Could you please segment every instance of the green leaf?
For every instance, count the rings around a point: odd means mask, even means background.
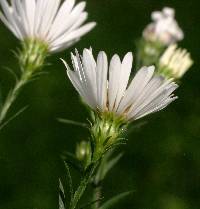
[[[6,126],[13,120],[26,110],[28,107],[29,106],[26,106],[21,109],[16,113],[5,121],[4,123],[0,125],[0,130],[1,130]]]
[[[69,164],[73,166],[73,168],[77,169],[80,173],[81,171],[82,173],[83,169],[81,162],[77,159],[75,155],[69,152],[65,152],[67,151],[63,152],[61,155],[61,158]]]
[[[62,199],[60,195],[59,196],[59,209],[65,209],[65,207]]]
[[[112,198],[104,203],[99,209],[109,209],[111,208],[119,202],[124,199],[128,196],[132,194],[134,192],[132,191],[127,191],[129,192],[124,192],[117,195]]]
[[[63,186],[61,181],[59,178],[59,191],[60,189],[59,194],[59,209],[65,209],[65,205],[64,207],[66,199],[65,198],[65,194]]]
[[[85,128],[89,128],[88,124],[84,123],[71,120],[59,118],[57,120],[62,123],[63,123],[67,124],[81,127]]]
[[[125,137],[126,137],[131,134],[131,133],[136,132],[142,128],[142,127],[148,123],[147,121],[139,121],[141,122],[137,122],[134,124],[129,124],[127,131],[122,135]]]
[[[123,155],[122,153],[121,153],[114,157],[112,157],[113,153],[113,150],[110,151],[109,151],[105,154],[104,158],[103,158],[98,170],[95,176],[95,183],[97,184],[103,180],[106,176],[109,171],[116,165]]]
[[[65,194],[63,185],[62,184],[61,179],[59,179],[59,187],[60,191],[62,194],[65,199]]]
[[[74,192],[73,191],[73,184],[71,175],[69,167],[67,163],[65,161],[64,164],[67,172],[67,174],[69,185],[70,192],[71,198],[70,199],[74,198],[73,197]]]
[[[92,201],[80,207],[80,209],[89,208],[87,207],[91,206],[96,203],[101,201],[102,199],[103,201],[103,198],[99,198],[99,199]]]
[[[109,171],[117,164],[123,155],[121,152],[120,154],[119,154],[115,157],[109,160],[106,166],[105,167],[103,175],[103,179]]]

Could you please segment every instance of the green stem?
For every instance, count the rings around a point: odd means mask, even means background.
[[[90,182],[96,168],[98,164],[99,163],[94,163],[96,164],[91,165],[91,167],[83,177],[83,179],[82,179],[80,184],[73,196],[70,203],[69,209],[76,209],[78,204],[78,203],[83,195],[87,187]]]
[[[1,125],[4,120],[9,110],[14,102],[18,96],[20,92],[23,87],[29,80],[31,76],[32,75],[26,74],[28,73],[23,73],[20,79],[19,79],[14,87],[9,93],[0,111],[0,123]]]
[[[99,206],[99,201],[101,198],[101,194],[102,194],[101,190],[101,186],[94,186],[93,194],[93,198],[94,204],[92,205],[92,209],[98,209],[100,205]]]

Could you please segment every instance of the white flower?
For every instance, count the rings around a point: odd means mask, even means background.
[[[166,73],[170,74],[172,78],[173,77],[177,79],[180,78],[181,78],[192,65],[193,64],[193,60],[191,58],[190,53],[188,53],[186,49],[177,48],[177,45],[175,44],[170,46],[169,46],[160,59],[159,64],[159,68],[167,71]]]
[[[175,13],[174,9],[166,7],[160,12],[161,11],[156,11],[152,13],[152,18],[153,22],[148,25],[145,29],[143,33],[144,38],[148,40],[155,41],[159,41],[165,45],[169,45],[178,41],[181,41],[184,37],[183,31],[182,31],[177,22],[175,19]]]
[[[91,50],[85,49],[81,58],[76,50],[76,55],[71,54],[74,71],[70,70],[69,66],[64,62],[67,68],[67,73],[72,83],[83,99],[92,109],[102,112],[112,112],[118,116],[122,116],[129,120],[135,120],[157,111],[161,110],[177,98],[173,96],[172,92],[178,87],[172,80],[166,80],[161,76],[154,75],[154,67],[144,67],[139,70],[129,85],[128,84],[131,71],[133,58],[132,53],[128,52],[121,63],[120,59],[118,55],[114,55],[111,60],[109,67],[108,62],[105,52],[100,52],[98,55],[97,62],[95,61]]]
[[[4,23],[14,34],[17,38],[21,40],[30,39],[38,39],[42,41],[48,45],[51,52],[59,51],[69,47],[77,41],[94,27],[96,23],[94,22],[89,23],[82,26],[82,24],[86,21],[88,14],[84,11],[86,3],[82,2],[75,6],[75,0],[64,0],[61,5],[61,0],[12,0],[10,6],[7,0],[0,0],[0,4],[2,8],[2,12],[0,12],[0,18]]]

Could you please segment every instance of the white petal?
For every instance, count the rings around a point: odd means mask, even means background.
[[[71,32],[72,33],[67,34],[69,33],[64,34],[60,37],[55,40],[52,44],[53,46],[57,45],[64,44],[75,39],[79,38],[87,33],[94,28],[96,24],[95,22],[90,22],[92,23],[88,23],[76,30]]]
[[[148,67],[150,68],[144,67],[140,69],[135,76],[132,81],[125,93],[125,95],[121,102],[119,106],[118,113],[123,113],[131,104],[132,106],[133,101],[134,101],[139,97],[141,93],[152,77],[154,72],[155,67]]]
[[[83,67],[84,69],[87,82],[88,85],[91,90],[91,94],[90,95],[92,102],[94,106],[97,104],[97,92],[96,75],[96,63],[92,54],[90,50],[86,49],[84,49],[83,54]]]
[[[59,45],[51,46],[50,49],[51,53],[56,53],[61,51],[65,49],[70,47],[80,40],[79,38],[76,39],[69,42],[63,43]]]
[[[36,4],[35,0],[25,0],[24,3],[24,12],[25,10],[28,25],[28,29],[31,36],[34,34],[34,29],[35,13],[36,13],[35,8],[36,8]]]
[[[132,103],[131,108],[129,108],[129,110],[127,114],[132,114],[132,112],[135,113],[142,107],[146,100],[147,102],[149,98],[152,98],[152,96],[157,89],[163,84],[164,78],[160,76],[154,76],[144,88],[138,97],[133,100]]]
[[[145,112],[146,109],[144,108],[150,109],[157,105],[157,103],[159,103],[166,99],[165,97],[168,97],[178,86],[169,80],[165,81],[162,85],[162,79],[160,83],[159,81],[159,77],[157,76],[155,76],[149,84],[144,91],[142,96],[141,97],[140,101],[136,102],[135,108],[133,103],[133,110],[131,114],[132,116],[135,115],[136,115],[141,111]]]
[[[15,20],[16,20],[13,15],[15,12],[13,8],[8,5],[7,1],[0,1],[0,2],[4,15],[2,13],[1,17],[2,16],[1,18],[2,20],[10,30],[14,33],[16,37],[20,38],[21,37],[21,33],[20,32],[17,24]]]
[[[46,8],[43,9],[43,15],[42,18],[40,28],[40,34],[44,39],[45,37],[48,42],[49,40],[49,38],[47,36],[48,33],[51,28],[52,23],[54,18],[57,13],[60,3],[61,0],[48,0],[48,3],[46,4]],[[44,11],[45,11],[47,12],[44,13]]]
[[[78,4],[69,14],[67,12],[67,17],[61,21],[59,23],[56,28],[56,30],[54,27],[54,29],[51,33],[52,38],[51,39],[52,42],[56,41],[58,38],[58,37],[62,36],[65,32],[67,32],[70,27],[75,23],[84,9],[86,4],[85,2],[82,2]]]
[[[161,91],[159,95],[156,96],[158,97],[153,97],[155,98],[151,100],[151,102],[145,104],[141,106],[141,107],[138,111],[134,113],[136,118],[140,117],[140,115],[144,115],[149,112],[155,109],[157,109],[157,107],[164,106],[166,102],[167,104],[168,99],[173,100],[174,97],[171,98],[171,95],[174,90],[178,87],[176,84],[172,83],[173,84],[169,84],[169,86]]]
[[[51,33],[50,31],[49,37],[52,38],[50,39],[55,38],[56,34],[60,32],[58,31],[63,29],[62,28],[66,27],[64,26],[67,25],[69,21],[69,16],[72,10],[75,3],[75,0],[65,0],[61,6],[55,18],[53,23],[52,24]]]
[[[79,75],[78,72],[75,72],[71,71],[69,67],[65,61],[63,61],[67,69],[67,74],[73,85],[83,99],[85,103],[87,103],[91,108],[95,108],[96,106],[96,104],[93,96],[92,95],[91,89],[89,87],[85,81],[81,80]]]
[[[120,78],[119,84],[117,96],[116,101],[115,109],[116,111],[118,107],[121,100],[125,93],[125,91],[127,87],[129,79],[129,78],[131,71],[133,59],[133,56],[131,52],[130,52],[126,54],[122,62],[120,75],[119,80]]]
[[[88,17],[88,13],[86,12],[82,12],[79,17],[73,25],[69,28],[68,32],[70,32],[76,29],[82,25],[84,23]]]
[[[114,108],[116,99],[119,86],[120,75],[121,67],[121,63],[120,59],[118,55],[114,55],[111,60],[109,70],[109,87],[108,91],[109,109],[111,112]]]
[[[149,110],[150,111],[143,113],[145,114],[142,114],[135,118],[135,120],[139,119],[147,115],[151,114],[155,112],[157,112],[163,109],[169,105],[171,103],[179,97],[172,97],[174,98],[169,98],[164,102],[158,106],[153,109]]]
[[[98,54],[97,61],[97,68],[96,66],[97,74],[97,102],[99,106],[98,108],[103,111],[104,109],[105,111],[107,100],[107,78],[108,64],[107,57],[105,53],[106,52],[101,52]]]

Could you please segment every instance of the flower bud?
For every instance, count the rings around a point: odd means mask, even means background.
[[[178,46],[174,44],[174,45],[169,46],[162,56],[159,61],[159,73],[167,77],[171,77],[176,79],[180,79],[187,71],[192,65],[193,64],[193,60],[191,58],[190,53],[188,53],[186,49],[182,49],[177,47]]]
[[[84,167],[86,167],[90,164],[91,160],[91,147],[90,142],[85,141],[81,141],[78,145],[77,143],[76,150],[76,155],[77,159],[83,163]]]
[[[178,41],[181,41],[184,37],[183,31],[182,31],[177,22],[175,18],[175,13],[174,9],[166,7],[161,11],[156,11],[151,14],[153,22],[148,25],[147,26],[144,30],[143,32],[143,36],[145,40],[155,42],[159,42],[166,46],[167,46]]]

